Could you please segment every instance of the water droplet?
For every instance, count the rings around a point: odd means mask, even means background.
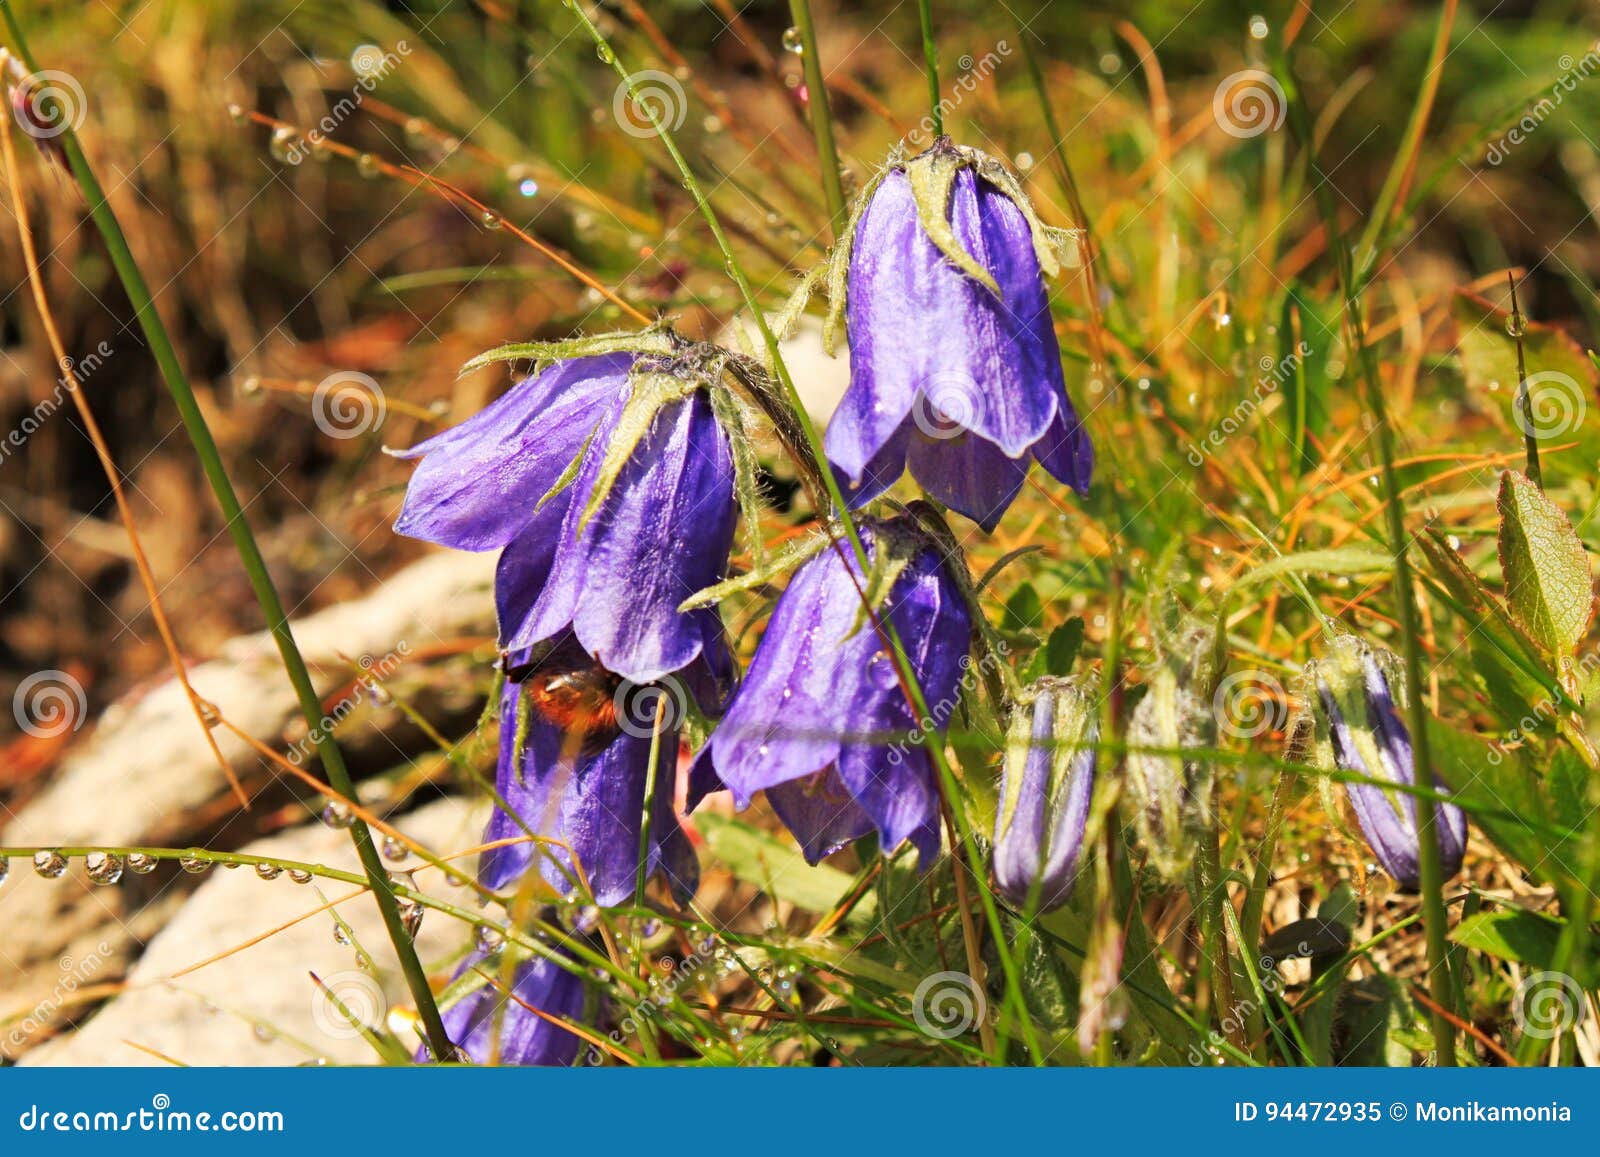
[[[343,924],[335,922],[332,935],[335,943],[341,946],[349,946],[351,942],[348,932]]]
[[[106,852],[92,852],[85,857],[85,867],[91,882],[102,885],[112,885],[117,883],[123,875],[124,862],[118,854]]]
[[[9,873],[9,858],[0,856],[0,884],[3,884]]]
[[[1099,65],[1102,72],[1108,75],[1118,72],[1122,67],[1122,59],[1116,52],[1108,51],[1100,56]]]
[[[503,223],[500,217],[492,211],[484,211],[480,217],[480,222],[483,227],[488,230],[497,230],[501,228]]]
[[[477,925],[475,929],[475,944],[478,951],[486,955],[491,955],[501,950],[505,942],[505,935],[503,929],[494,925],[485,923]]]
[[[1031,170],[1035,163],[1035,159],[1031,153],[1027,152],[1017,153],[1014,159],[1016,167],[1021,171],[1025,173]]]
[[[1514,313],[1507,318],[1505,325],[1506,331],[1511,338],[1519,338],[1525,335],[1526,329],[1523,319],[1520,314]]]
[[[126,861],[127,869],[137,875],[147,875],[154,871],[157,865],[157,860],[153,857],[141,852],[133,852],[128,855]]]
[[[180,867],[187,873],[196,875],[205,873],[211,866],[210,862],[193,853],[179,858]]]
[[[325,806],[321,814],[322,822],[331,828],[338,830],[348,829],[355,823],[355,817],[353,811],[348,804],[337,800],[331,800]]]
[[[281,873],[282,869],[277,865],[263,862],[255,864],[255,871],[259,878],[266,881],[275,880]]]
[[[33,856],[33,864],[35,872],[42,877],[48,879],[56,879],[63,875],[66,870],[68,862],[61,854],[52,850],[40,850]]]
[[[399,862],[405,860],[409,853],[409,847],[401,840],[393,835],[384,835],[381,848],[383,857],[392,862]]]
[[[586,905],[580,910],[574,923],[574,930],[582,934],[586,934],[594,930],[599,925],[600,913],[598,907],[591,905]]]
[[[640,929],[640,934],[647,939],[652,938],[658,934],[661,928],[661,924],[659,920],[653,918],[649,918],[642,922]]]
[[[598,45],[596,50],[597,56],[603,63],[612,64],[615,59],[614,52],[608,44],[602,43]]]
[[[230,103],[227,107],[228,114],[236,125],[242,125],[248,122],[248,116],[246,110],[240,105],[236,103]]]
[[[702,121],[702,128],[705,133],[709,135],[715,135],[721,133],[725,127],[721,118],[715,114],[707,114]]]
[[[358,174],[363,178],[372,179],[382,174],[381,165],[377,157],[370,153],[363,152],[358,155],[355,162]]]
[[[298,141],[298,135],[294,129],[287,126],[279,126],[271,135],[269,147],[270,154],[275,160],[285,164],[296,164],[301,159],[296,145]]]
[[[782,46],[785,51],[798,55],[804,55],[804,39],[801,30],[795,26],[791,26],[783,32],[781,40]]]
[[[312,878],[312,873],[303,869],[292,868],[288,870],[288,875],[292,882],[299,884],[305,884],[310,882]]]
[[[396,896],[396,904],[401,920],[410,936],[415,938],[420,928],[425,912],[424,906],[416,900],[406,896]]]
[[[258,1023],[253,1026],[252,1034],[257,1041],[263,1043],[269,1043],[276,1039],[276,1031],[269,1026],[265,1024]]]
[[[1249,18],[1248,27],[1249,36],[1256,40],[1264,40],[1268,35],[1270,30],[1267,20],[1259,14],[1254,14]]]

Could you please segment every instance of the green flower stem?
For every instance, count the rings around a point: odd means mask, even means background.
[[[779,349],[779,345],[747,277],[735,257],[726,234],[697,177],[651,103],[638,99],[637,82],[580,4],[571,10],[635,99],[635,105],[646,112],[661,143],[668,152],[724,258],[728,272],[760,332],[780,384],[814,459],[808,466],[819,473],[832,506],[862,572],[870,568],[870,560],[833,471],[817,466],[827,461],[821,438],[804,406]],[[1020,976],[991,890],[973,852],[973,832],[963,809],[952,807],[955,823],[971,860],[981,902],[1005,980],[1008,1003],[1014,1005],[1032,1058],[1037,1062],[1043,1058],[1021,988]],[[893,623],[883,619],[880,626],[890,647],[902,684],[918,718],[932,718],[928,705]],[[959,798],[959,787],[942,745],[924,739],[924,745],[936,765],[946,799]]]
[[[1291,70],[1280,53],[1276,71],[1285,92],[1291,126],[1306,148],[1313,187],[1328,239],[1328,248],[1335,256],[1348,328],[1358,361],[1368,408],[1374,420],[1389,545],[1394,561],[1393,591],[1398,611],[1407,702],[1407,720],[1412,739],[1416,784],[1432,785],[1435,781],[1428,727],[1430,714],[1423,694],[1425,681],[1403,493],[1395,468],[1395,437],[1374,352],[1367,339],[1350,250],[1341,233],[1331,185],[1315,156],[1310,116]],[[1420,876],[1420,897],[1424,920],[1430,995],[1441,1010],[1451,1010],[1455,1000],[1448,968],[1448,916],[1443,897],[1443,876],[1434,799],[1419,795],[1415,800]],[[1443,1011],[1430,1013],[1437,1066],[1452,1066],[1456,1063],[1454,1026]]]
[[[281,601],[223,463],[222,458],[122,230],[73,130],[67,128],[54,142],[62,148],[131,303],[221,511],[256,598],[275,641],[307,724],[318,738],[317,749],[330,783],[344,797],[356,799],[355,789],[334,737],[321,726],[322,706],[304,659],[296,644]],[[369,885],[376,899],[435,1057],[449,1056],[450,1045],[423,968],[401,918],[393,892],[367,825],[359,820],[349,829]],[[31,71],[38,71],[9,0],[0,0],[0,7],[20,57]]]
[[[918,0],[918,6],[922,43],[929,93],[931,123],[934,137],[938,138],[944,135],[943,113],[941,104],[938,57],[931,10],[931,0]]]
[[[828,207],[835,241],[843,235],[848,221],[848,213],[843,190],[830,106],[810,8],[810,0],[790,0],[791,17],[801,37],[802,59],[807,91],[807,104],[819,159],[824,193]]]

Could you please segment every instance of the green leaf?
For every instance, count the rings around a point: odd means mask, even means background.
[[[600,467],[577,528],[580,534],[603,506],[622,471],[640,443],[650,432],[660,411],[666,406],[686,398],[702,387],[697,381],[659,372],[648,371],[629,375],[631,391],[611,432]]]
[[[1465,920],[1451,933],[1451,939],[1468,948],[1502,960],[1517,962],[1541,970],[1550,970],[1554,961],[1558,942],[1566,921],[1519,908],[1508,908],[1474,915]],[[1592,958],[1600,949],[1598,940],[1587,955]]]
[[[1499,553],[1512,615],[1523,628],[1558,659],[1573,653],[1585,634],[1593,609],[1594,597],[1587,555],[1567,516],[1532,481],[1517,471],[1503,471],[1497,501],[1500,516]]]
[[[1537,779],[1516,750],[1491,749],[1464,731],[1431,719],[1427,732],[1435,771],[1470,817],[1502,850],[1527,869],[1547,877],[1562,867],[1546,855],[1553,826]]]
[[[1085,624],[1082,616],[1075,616],[1053,630],[1049,636],[1044,651],[1046,672],[1053,676],[1063,677],[1069,674],[1081,649],[1085,634]]]
[[[1035,631],[1041,626],[1044,616],[1043,603],[1035,587],[1030,583],[1025,582],[1016,589],[1006,603],[1002,617],[1002,629],[1008,632],[1020,633]]]
[[[695,827],[701,832],[713,857],[729,868],[738,878],[759,887],[773,897],[819,915],[830,912],[849,893],[855,882],[849,874],[825,864],[809,865],[794,846],[744,822],[708,811],[695,815]],[[856,903],[846,923],[870,923],[875,917],[876,898],[870,891]]]
[[[1240,588],[1261,583],[1285,574],[1322,574],[1345,575],[1381,573],[1393,568],[1392,556],[1388,552],[1355,547],[1331,549],[1306,551],[1278,557],[1252,569],[1238,579],[1235,586]]]

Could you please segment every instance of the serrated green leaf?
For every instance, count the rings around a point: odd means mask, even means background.
[[[1500,514],[1499,554],[1511,612],[1521,627],[1559,659],[1573,653],[1585,634],[1593,609],[1594,598],[1588,558],[1567,516],[1529,479],[1517,471],[1504,471],[1496,503]]]

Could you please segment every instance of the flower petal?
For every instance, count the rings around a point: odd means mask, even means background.
[[[604,413],[624,389],[633,354],[614,354],[559,362],[523,382],[466,421],[395,456],[422,459],[412,477],[395,530],[404,535],[463,550],[489,550],[505,545],[528,523],[537,504],[572,461]]]
[[[1023,486],[1027,471],[1027,459],[1008,458],[996,445],[965,431],[943,440],[920,435],[911,440],[908,457],[912,474],[931,496],[975,521],[987,532],[992,531]]]

